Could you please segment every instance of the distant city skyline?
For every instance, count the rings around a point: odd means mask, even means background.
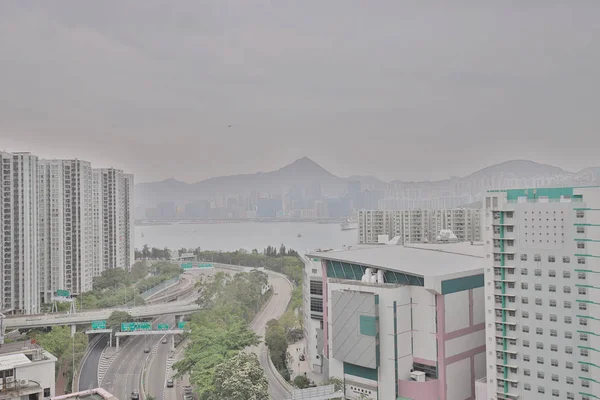
[[[596,2],[459,2],[434,4],[383,0],[364,8],[364,3],[348,0],[285,2],[215,0],[175,3],[158,0],[125,3],[112,1],[85,3],[67,0],[56,3],[33,0],[0,4],[0,87],[0,151],[29,151],[43,158],[69,159],[77,156],[99,166],[109,166],[133,172],[141,183],[174,177],[184,182],[196,182],[210,177],[274,170],[306,155],[337,176],[372,175],[384,180],[435,180],[464,175],[496,163],[514,159],[528,159],[574,171],[598,164],[599,124],[596,87],[600,84],[600,48],[594,41],[600,34],[600,5]]]

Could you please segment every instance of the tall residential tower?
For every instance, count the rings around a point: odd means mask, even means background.
[[[600,187],[586,188],[524,189],[489,192],[485,200],[484,233],[486,244],[485,295],[487,375],[487,399],[600,399]]]

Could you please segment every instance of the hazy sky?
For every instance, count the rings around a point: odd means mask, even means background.
[[[28,150],[44,157],[76,157],[90,160],[98,166],[113,165],[136,173],[138,182],[172,177],[193,182],[212,176],[274,169],[306,155],[337,175],[372,174],[385,179],[421,180],[463,175],[490,164],[516,158],[527,158],[573,170],[600,164],[600,0],[465,1],[239,0],[31,1],[23,0],[0,2],[0,150]]]

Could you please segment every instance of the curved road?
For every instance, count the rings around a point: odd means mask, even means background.
[[[81,391],[87,390],[98,387],[97,375],[98,373],[98,366],[102,352],[106,346],[109,338],[109,334],[101,334],[101,336],[91,349],[89,354],[85,362],[81,367],[78,390]]]

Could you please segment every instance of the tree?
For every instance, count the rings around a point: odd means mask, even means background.
[[[124,311],[113,311],[107,321],[107,328],[113,330],[113,332],[120,331],[121,327],[121,324],[125,322],[129,322],[133,321],[133,317],[128,313]]]
[[[137,282],[138,281],[145,278],[148,274],[149,272],[149,268],[146,262],[140,261],[136,262],[135,262],[131,269],[130,275],[131,275],[132,280]]]
[[[305,376],[303,375],[299,375],[295,377],[293,383],[297,388],[302,389],[308,388],[310,384],[310,380]]]
[[[219,400],[223,399],[234,400],[269,400],[268,385],[268,381],[255,353],[249,353],[241,352],[228,360],[218,365],[215,370],[213,384],[214,389],[211,391],[210,400]]]
[[[95,290],[101,291],[110,288],[115,288],[121,285],[129,286],[131,283],[131,279],[127,271],[123,269],[119,268],[111,268],[102,272],[100,276],[93,278],[93,286]]]
[[[340,378],[334,377],[330,377],[330,378],[326,380],[323,382],[323,386],[331,385],[332,384],[334,385],[334,389],[335,391],[339,391],[343,390],[343,382]]]
[[[142,254],[142,258],[145,260],[149,258],[151,253],[148,245],[146,244],[144,244],[141,252]]]

